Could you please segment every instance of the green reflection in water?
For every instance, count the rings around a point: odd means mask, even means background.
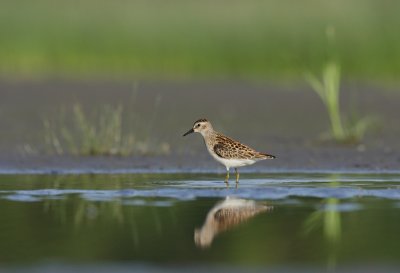
[[[340,200],[336,198],[328,198],[323,201],[324,207],[310,214],[310,216],[304,221],[303,226],[303,230],[305,234],[313,233],[322,223],[323,235],[325,241],[328,253],[327,262],[327,269],[332,271],[336,268],[337,264],[337,260],[338,248],[340,244],[342,231],[341,217],[341,213],[339,209]],[[334,188],[340,186],[340,183],[336,181],[338,181],[340,177],[339,175],[332,175],[328,177],[332,182],[328,183],[328,187]]]

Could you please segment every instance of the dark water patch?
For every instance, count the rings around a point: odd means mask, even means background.
[[[159,266],[155,266],[147,264],[140,264],[125,262],[122,263],[80,264],[50,263],[27,267],[12,267],[3,271],[6,272],[23,273],[27,272],[32,273],[55,273],[53,272],[66,273],[74,272],[85,273],[93,272],[102,273],[110,273],[108,272],[119,273],[146,272],[151,273],[185,273],[189,271],[195,273],[200,273],[204,272],[209,273],[243,273],[241,272],[256,273],[270,272],[283,273],[293,272],[300,273],[320,273],[322,268],[315,266],[299,266],[294,267],[286,266],[266,266],[262,267],[258,266],[236,266],[224,265],[205,266],[201,264],[178,266],[180,265]],[[336,272],[347,273],[375,272],[396,273],[398,272],[398,268],[393,265],[389,266],[384,264],[371,266],[371,265],[359,264],[343,266],[336,269]]]

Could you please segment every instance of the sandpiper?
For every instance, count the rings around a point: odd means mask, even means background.
[[[236,186],[239,181],[239,173],[237,169],[239,167],[251,165],[258,161],[268,159],[273,159],[276,157],[269,154],[258,152],[253,149],[214,130],[210,122],[206,119],[200,119],[194,122],[193,128],[186,132],[183,136],[196,132],[200,133],[202,135],[208,151],[214,159],[223,164],[226,168],[227,172],[225,182],[228,186],[229,178],[229,170],[231,167],[235,167],[236,179]]]

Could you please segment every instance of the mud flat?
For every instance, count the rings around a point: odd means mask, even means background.
[[[214,162],[208,155],[199,136],[181,137],[197,118],[204,117],[212,120],[215,128],[257,149],[277,155],[277,160],[262,162],[242,170],[251,172],[296,171],[351,171],[393,172],[400,171],[400,161],[399,144],[400,128],[398,124],[400,95],[398,88],[384,88],[373,85],[350,83],[344,85],[342,102],[344,111],[362,116],[371,115],[378,117],[379,121],[376,129],[368,134],[362,143],[354,145],[340,145],[330,142],[320,142],[319,135],[329,127],[325,110],[318,98],[306,85],[254,84],[239,82],[142,82],[138,83],[128,82],[77,81],[16,82],[1,80],[0,85],[0,138],[0,172],[169,172],[223,172],[223,167]],[[58,116],[61,109],[67,109],[77,102],[89,113],[104,104],[123,104],[124,113],[134,115],[138,131],[146,131],[146,137],[169,144],[171,152],[166,155],[135,155],[127,157],[52,155],[47,152],[43,138],[43,118]],[[29,152],[24,149],[27,145],[34,150]]]

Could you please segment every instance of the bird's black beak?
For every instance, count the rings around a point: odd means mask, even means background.
[[[182,135],[185,136],[194,132],[193,128],[191,129],[184,134]]]

